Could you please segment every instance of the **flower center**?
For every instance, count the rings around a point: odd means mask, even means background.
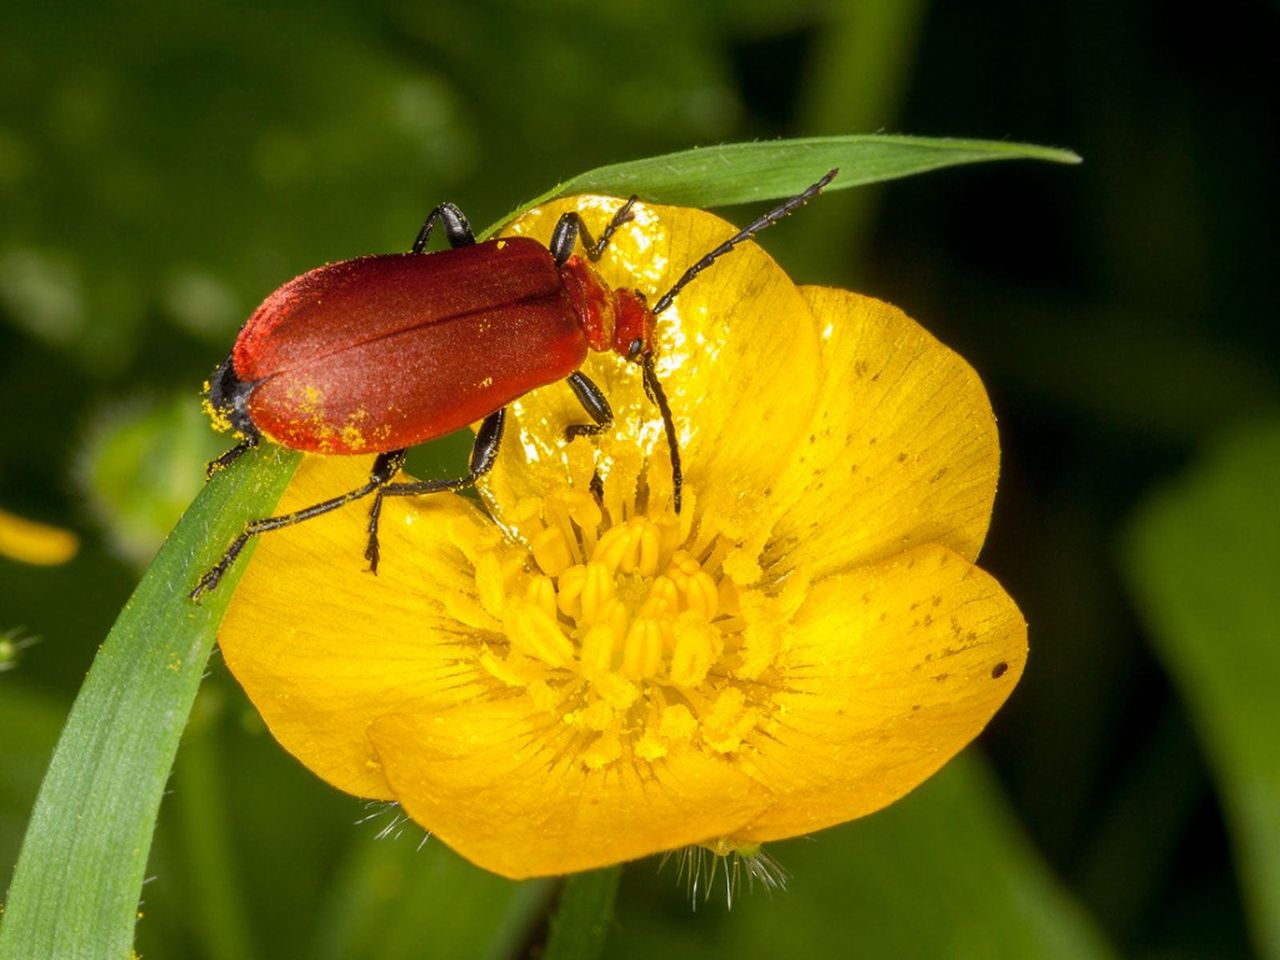
[[[534,707],[552,715],[574,742],[575,752],[589,769],[601,769],[621,759],[654,762],[676,749],[696,748],[731,757],[748,748],[752,733],[766,728],[773,714],[771,672],[780,644],[779,634],[768,597],[737,586],[720,565],[734,546],[717,537],[706,543],[692,543],[666,501],[654,512],[611,504],[623,517],[615,522],[590,496],[567,486],[540,501],[528,503],[517,520],[528,547],[512,547],[509,541],[475,558],[477,583],[485,608],[502,619],[502,637],[486,644],[479,656],[480,666],[504,688],[531,697]]]

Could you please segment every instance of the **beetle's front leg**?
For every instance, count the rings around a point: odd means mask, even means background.
[[[572,424],[565,428],[565,439],[570,441],[579,436],[594,436],[606,430],[613,422],[613,414],[607,399],[597,385],[584,374],[577,370],[566,379],[577,399],[593,420],[593,424]],[[598,472],[594,470],[589,486],[593,496],[599,505],[603,501],[603,482]]]
[[[579,436],[592,436],[600,433],[613,424],[613,414],[607,399],[598,386],[583,373],[577,371],[569,375],[566,380],[579,402],[594,422],[590,424],[572,424],[565,428],[565,440],[571,440]]]
[[[499,451],[505,422],[505,407],[485,418],[477,432],[470,459],[468,473],[462,477],[393,484],[388,484],[378,489],[370,514],[369,535],[365,556],[370,564],[369,571],[376,574],[380,556],[378,529],[382,498],[389,496],[416,496],[448,491],[455,491],[472,485],[481,477],[492,469]]]
[[[616,230],[623,224],[633,219],[632,208],[638,197],[633,195],[616,212],[597,242],[593,240],[583,219],[576,211],[563,214],[555,226],[549,245],[549,249],[557,266],[563,266],[572,255],[579,235],[581,237],[589,259],[593,262],[599,260]]]
[[[423,253],[427,245],[434,226],[437,220],[443,222],[447,238],[452,248],[474,245],[477,241],[468,220],[456,205],[447,202],[439,205],[430,212],[419,232],[411,248],[411,252],[417,254]]]

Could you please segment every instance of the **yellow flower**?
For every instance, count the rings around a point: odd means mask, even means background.
[[[611,355],[592,355],[584,370],[605,390],[617,417],[615,428],[597,438],[563,441],[564,426],[586,420],[566,385],[553,384],[513,403],[500,460],[480,489],[483,505],[453,494],[387,502],[382,523],[382,564],[376,578],[363,571],[364,510],[347,509],[263,538],[220,632],[225,658],[281,744],[326,781],[358,796],[390,800],[464,856],[495,872],[515,878],[582,870],[699,843],[721,854],[824,828],[875,811],[912,790],[977,735],[1017,682],[1025,657],[1025,623],[998,583],[973,565],[989,521],[999,463],[995,424],[981,383],[967,364],[891,305],[839,290],[795,286],[760,248],[748,243],[695,280],[660,319],[658,370],[675,412],[686,477],[682,513],[673,513],[670,465],[658,412],[644,394],[639,370]],[[705,212],[645,205],[615,237],[600,267],[607,281],[655,295],[734,228]],[[305,459],[280,509],[290,510],[359,484],[369,463],[341,458]],[[546,239],[560,212],[578,208],[597,232],[619,201],[587,197],[550,204],[521,218],[510,230]],[[601,504],[590,493],[593,470],[604,480]]]
[[[0,555],[22,562],[35,565],[59,565],[71,560],[79,549],[79,538],[71,531],[30,520],[0,510]]]

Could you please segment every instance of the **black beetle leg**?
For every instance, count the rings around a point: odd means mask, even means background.
[[[365,555],[370,564],[370,572],[376,573],[380,555],[378,532],[382,498],[394,496],[415,496],[457,490],[470,486],[492,469],[499,451],[505,423],[505,407],[484,418],[474,440],[467,474],[463,477],[438,479],[405,483],[388,484],[379,488],[370,514],[369,537]]]
[[[613,423],[613,413],[605,396],[598,386],[578,370],[566,379],[577,399],[593,420],[593,424],[570,424],[565,431],[566,439],[570,441],[576,437],[597,435],[607,429]],[[603,502],[603,482],[598,472],[594,470],[589,486],[594,498],[599,505]]]
[[[447,202],[439,205],[430,212],[419,232],[411,248],[411,252],[418,254],[424,252],[436,221],[439,220],[443,222],[447,238],[451,247],[456,248],[476,244],[476,239],[468,220],[456,205]]]
[[[249,522],[242,533],[233,541],[217,564],[204,574],[189,595],[192,600],[198,600],[200,595],[215,588],[222,577],[235,561],[251,537],[299,523],[330,512],[369,495],[392,480],[404,463],[405,450],[397,450],[377,455],[368,481],[360,487],[338,496],[288,514],[257,519]]]
[[[565,428],[565,436],[568,441],[584,435],[597,435],[613,424],[613,414],[610,406],[601,389],[580,370],[569,375],[566,381],[573,391],[575,396],[594,422],[590,424],[572,424]]]
[[[616,212],[598,241],[593,240],[581,216],[576,212],[569,212],[562,215],[554,228],[549,247],[557,266],[563,266],[573,253],[578,237],[581,236],[588,258],[593,262],[600,259],[613,235],[621,225],[633,219],[632,208],[638,197],[633,195]]]
[[[260,434],[255,433],[248,436],[243,440],[210,462],[206,466],[206,480],[210,479],[216,473],[229,466],[236,461],[245,453],[259,444],[261,438]]]

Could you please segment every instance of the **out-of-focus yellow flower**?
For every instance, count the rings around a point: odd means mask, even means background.
[[[64,529],[25,519],[0,509],[0,555],[22,562],[35,565],[59,565],[73,558],[79,547],[79,540],[75,533]]]
[[[893,306],[840,290],[796,287],[761,249],[748,243],[694,281],[660,319],[658,369],[675,413],[686,476],[682,514],[672,511],[670,467],[658,412],[644,395],[639,369],[612,356],[592,355],[584,369],[610,397],[617,425],[600,437],[564,443],[564,426],[585,420],[566,385],[547,386],[513,404],[499,463],[481,487],[483,508],[458,495],[387,501],[382,524],[382,564],[376,578],[363,571],[364,510],[347,509],[263,538],[225,619],[220,639],[227,662],[281,743],[321,777],[351,794],[398,801],[411,816],[471,861],[512,878],[577,871],[697,843],[723,854],[826,827],[875,811],[912,790],[977,735],[1016,684],[1025,659],[1025,624],[1015,605],[991,577],[973,565],[988,526],[998,471],[996,428],[983,386],[967,364]],[[600,267],[607,281],[655,295],[734,227],[702,211],[641,205],[613,241]],[[308,458],[280,507],[293,510],[363,481],[365,461]],[[521,218],[510,230],[546,239],[559,214],[576,207],[598,231],[619,201],[586,197],[550,204]],[[604,479],[601,504],[589,492],[593,469]]]

